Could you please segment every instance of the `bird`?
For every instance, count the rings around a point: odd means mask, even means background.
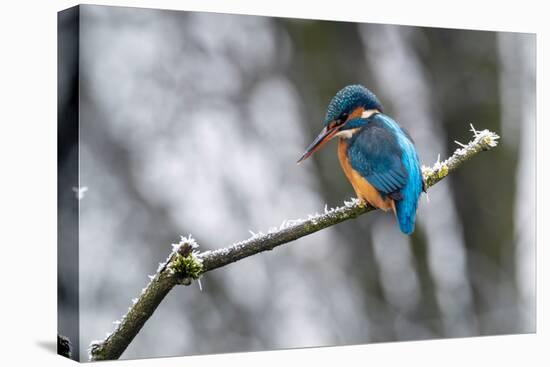
[[[426,185],[422,174],[420,160],[413,141],[409,133],[388,115],[384,114],[382,104],[373,92],[361,85],[348,85],[336,93],[329,103],[321,132],[307,148],[297,163],[301,163],[333,138],[338,138],[338,158],[345,175],[351,184],[359,200],[385,211],[392,210],[402,233],[409,235],[414,232],[418,202],[422,192],[426,192]]]

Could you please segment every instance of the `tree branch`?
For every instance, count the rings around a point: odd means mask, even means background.
[[[309,215],[308,219],[297,219],[283,222],[280,227],[271,229],[266,233],[253,234],[250,238],[221,249],[199,253],[197,243],[190,237],[182,237],[180,243],[173,246],[173,250],[165,262],[160,264],[155,275],[150,277],[151,281],[142,291],[141,295],[135,300],[127,313],[117,325],[114,331],[103,340],[92,342],[90,346],[90,360],[103,360],[118,359],[171,289],[178,284],[190,285],[193,279],[198,279],[202,274],[267,250],[271,250],[276,247],[313,233],[346,220],[350,219],[376,209],[365,204],[355,198],[340,207],[330,209],[326,208],[323,214]],[[423,167],[423,174],[428,188],[434,185],[476,154],[493,148],[497,145],[499,136],[487,130],[477,131],[472,127],[474,139],[467,144],[457,143],[462,147],[455,151],[451,157],[442,162],[438,160],[433,167]]]

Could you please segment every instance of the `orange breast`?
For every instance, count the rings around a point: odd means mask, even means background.
[[[340,163],[344,172],[354,189],[358,198],[367,202],[373,206],[384,210],[393,209],[395,212],[395,205],[392,199],[388,198],[383,198],[375,187],[374,187],[364,178],[357,171],[352,168],[347,155],[347,141],[344,139],[339,139],[338,148],[338,155]]]

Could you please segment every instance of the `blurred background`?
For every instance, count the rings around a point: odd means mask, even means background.
[[[299,166],[294,163],[319,131],[329,100],[344,85],[361,83],[376,93],[388,113],[410,132],[425,166],[445,157],[471,138],[470,125],[495,131],[503,137],[497,149],[476,157],[429,191],[429,201],[422,197],[415,234],[409,237],[400,233],[392,215],[376,212],[340,224],[276,249],[208,273],[201,280],[203,286],[177,287],[166,298],[121,358],[136,358],[455,337],[535,332],[535,35],[504,33],[126,8],[80,6],[80,186],[88,188],[80,202],[80,353],[85,357],[89,343],[114,329],[113,321],[121,318],[180,235],[192,234],[203,250],[224,247],[282,223],[341,204],[355,194],[337,163],[336,147],[333,143]],[[65,200],[74,199],[74,192],[66,192]]]

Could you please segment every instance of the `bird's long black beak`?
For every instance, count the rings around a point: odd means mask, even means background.
[[[301,157],[297,162],[299,165],[302,161],[306,159],[319,149],[335,135],[339,131],[338,127],[334,127],[331,129],[329,129],[325,126],[323,129],[313,142],[309,145],[304,153]]]

